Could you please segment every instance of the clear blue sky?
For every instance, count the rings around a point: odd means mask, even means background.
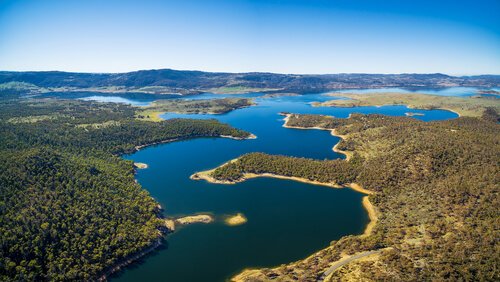
[[[257,71],[288,73],[338,73],[345,72],[396,73],[411,72],[420,73],[441,72],[451,74],[500,74],[500,0],[417,0],[309,0],[269,1],[231,0],[224,1],[196,0],[162,1],[142,0],[138,1],[70,0],[0,0],[0,70],[53,70],[95,72],[120,72],[144,69],[164,68],[238,72]]]

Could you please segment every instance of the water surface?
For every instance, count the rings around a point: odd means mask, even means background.
[[[414,117],[425,121],[455,118],[456,114],[441,110],[414,110],[401,106],[342,108],[310,107],[309,102],[332,98],[317,94],[293,97],[259,98],[257,94],[245,95],[256,98],[258,105],[221,115],[192,115],[164,114],[163,118],[185,117],[196,118],[214,118],[258,135],[258,139],[241,141],[219,138],[206,138],[177,142],[146,148],[125,158],[149,164],[149,168],[138,172],[137,179],[165,209],[165,214],[173,217],[197,213],[211,213],[217,218],[216,222],[208,225],[199,224],[183,227],[167,237],[168,246],[145,258],[141,264],[137,264],[116,275],[115,281],[223,281],[245,268],[274,266],[304,258],[342,236],[362,233],[369,219],[361,204],[362,194],[349,189],[335,189],[286,180],[267,178],[258,178],[234,185],[220,185],[190,180],[189,176],[195,172],[212,168],[248,152],[259,152],[320,159],[344,158],[332,151],[332,147],[340,140],[327,131],[290,129],[283,128],[283,117],[277,114],[282,112],[326,114],[345,118],[351,113],[380,113],[388,115],[403,115],[408,112],[417,112],[425,115]],[[246,224],[234,227],[223,225],[223,216],[242,212],[249,219]],[[210,97],[214,94],[202,94],[204,98]]]

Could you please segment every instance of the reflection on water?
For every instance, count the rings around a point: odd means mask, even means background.
[[[92,95],[94,96],[82,97],[84,98],[79,98],[80,100],[91,101],[103,102],[110,103],[116,103],[129,104],[135,106],[147,106],[152,102],[148,101],[142,101],[129,99],[117,96],[100,96]]]

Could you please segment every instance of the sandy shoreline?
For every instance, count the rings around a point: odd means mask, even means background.
[[[360,184],[352,183],[342,186],[335,183],[325,183],[297,177],[292,177],[266,173],[261,174],[245,173],[242,178],[235,181],[223,181],[215,179],[210,175],[216,168],[214,169],[195,173],[190,177],[191,179],[200,180],[202,179],[212,183],[223,184],[235,184],[252,178],[261,177],[270,177],[274,178],[292,180],[315,185],[320,185],[335,188],[343,188],[347,187],[361,193],[367,195],[362,198],[362,206],[368,212],[369,221],[363,233],[357,236],[363,237],[367,237],[371,235],[378,220],[378,212],[373,204],[369,201],[369,195],[373,195],[375,192],[363,188]],[[344,140],[349,136],[338,134],[335,129],[328,129],[317,127],[307,128],[291,126],[288,126],[287,123],[291,114],[285,114],[283,127],[297,129],[308,129],[329,130],[331,134]],[[231,279],[231,281],[243,281],[253,275],[251,274],[259,273],[259,269],[245,269]],[[352,157],[353,153],[348,151],[341,150],[337,147],[341,141],[339,141],[333,148],[333,152],[341,153],[346,156],[346,161],[349,161]],[[312,259],[316,256],[316,252],[304,260]],[[234,159],[220,166],[236,161],[238,159]],[[299,259],[296,263],[303,261]]]
[[[369,200],[369,196],[364,196],[362,200],[362,205],[366,210],[368,214],[370,221],[367,225],[363,233],[357,236],[364,238],[369,236],[372,234],[374,226],[375,226],[378,220],[378,213],[374,207]],[[234,282],[238,282],[247,281],[248,278],[252,278],[252,276],[260,274],[260,269],[252,269],[248,268],[244,269],[236,275],[232,277],[230,281]],[[304,261],[313,260],[317,259],[318,253],[327,249],[331,247],[327,247],[327,248],[319,250],[308,256],[307,258],[301,259],[289,265],[294,265],[299,264]],[[324,279],[324,281],[328,281],[328,279]],[[322,281],[321,279],[317,281]]]
[[[242,182],[252,178],[263,177],[276,178],[301,182],[309,184],[325,186],[335,188],[343,188],[347,187],[364,194],[369,195],[374,194],[374,192],[366,189],[360,185],[355,183],[351,183],[347,185],[340,185],[337,183],[328,183],[311,180],[299,177],[278,175],[270,173],[254,174],[256,173],[244,173],[242,178],[234,181],[226,180],[219,180],[212,177],[211,174],[216,168],[209,170],[197,172],[190,176],[190,179],[197,180],[204,180],[211,183],[220,184],[234,184]],[[285,114],[284,123],[283,127],[297,129],[308,129],[329,130],[333,136],[335,136],[345,140],[349,136],[339,134],[334,130],[317,127],[313,127],[309,128],[289,126],[287,124],[289,118],[292,114]],[[345,161],[349,161],[351,159],[353,152],[345,151],[336,148],[340,142],[339,142],[333,147],[333,151],[344,154],[346,157]],[[238,160],[238,158],[229,161],[217,167],[221,167]]]
[[[336,183],[328,183],[311,180],[304,178],[289,176],[278,175],[269,173],[256,174],[254,173],[244,173],[242,178],[234,181],[224,180],[219,180],[214,178],[210,175],[216,168],[215,169],[197,172],[190,176],[190,179],[195,180],[204,180],[210,183],[219,184],[232,185],[243,182],[249,179],[261,177],[275,178],[279,179],[290,180],[314,185],[325,186],[338,189],[349,188],[356,191],[366,195],[371,195],[375,193],[364,188],[360,185],[355,183],[351,183],[346,185],[340,185]],[[236,159],[229,161],[232,162],[238,160]],[[225,163],[220,166],[223,166],[228,163]]]
[[[373,205],[369,200],[369,196],[364,196],[362,200],[362,204],[363,206],[367,212],[370,220],[363,233],[360,237],[368,237],[372,232],[378,220],[378,213]]]

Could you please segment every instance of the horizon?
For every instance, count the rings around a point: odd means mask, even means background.
[[[256,72],[290,74],[398,74],[409,73],[418,74],[441,73],[453,76],[500,75],[500,23],[496,11],[500,10],[500,2],[494,0],[464,1],[421,1],[417,3],[404,3],[395,0],[381,1],[272,0],[162,1],[123,1],[1,0],[0,5],[0,68],[9,71],[56,71],[90,73],[120,73],[151,69],[196,70],[208,72],[226,72],[235,73]]]
[[[268,74],[293,75],[308,75],[317,76],[340,75],[408,75],[443,75],[453,77],[462,77],[485,76],[500,76],[500,74],[489,73],[471,74],[457,74],[459,75],[438,72],[420,73],[413,72],[391,73],[376,73],[356,72],[322,73],[287,73],[254,71],[242,72],[218,71],[209,71],[193,69],[184,69],[162,68],[157,68],[153,69],[140,69],[128,71],[118,72],[96,72],[74,71],[52,70],[0,70],[0,72],[54,72],[67,73],[90,74],[121,74],[145,71],[156,71],[167,70],[185,72],[193,72],[214,73],[241,74],[255,73]]]

